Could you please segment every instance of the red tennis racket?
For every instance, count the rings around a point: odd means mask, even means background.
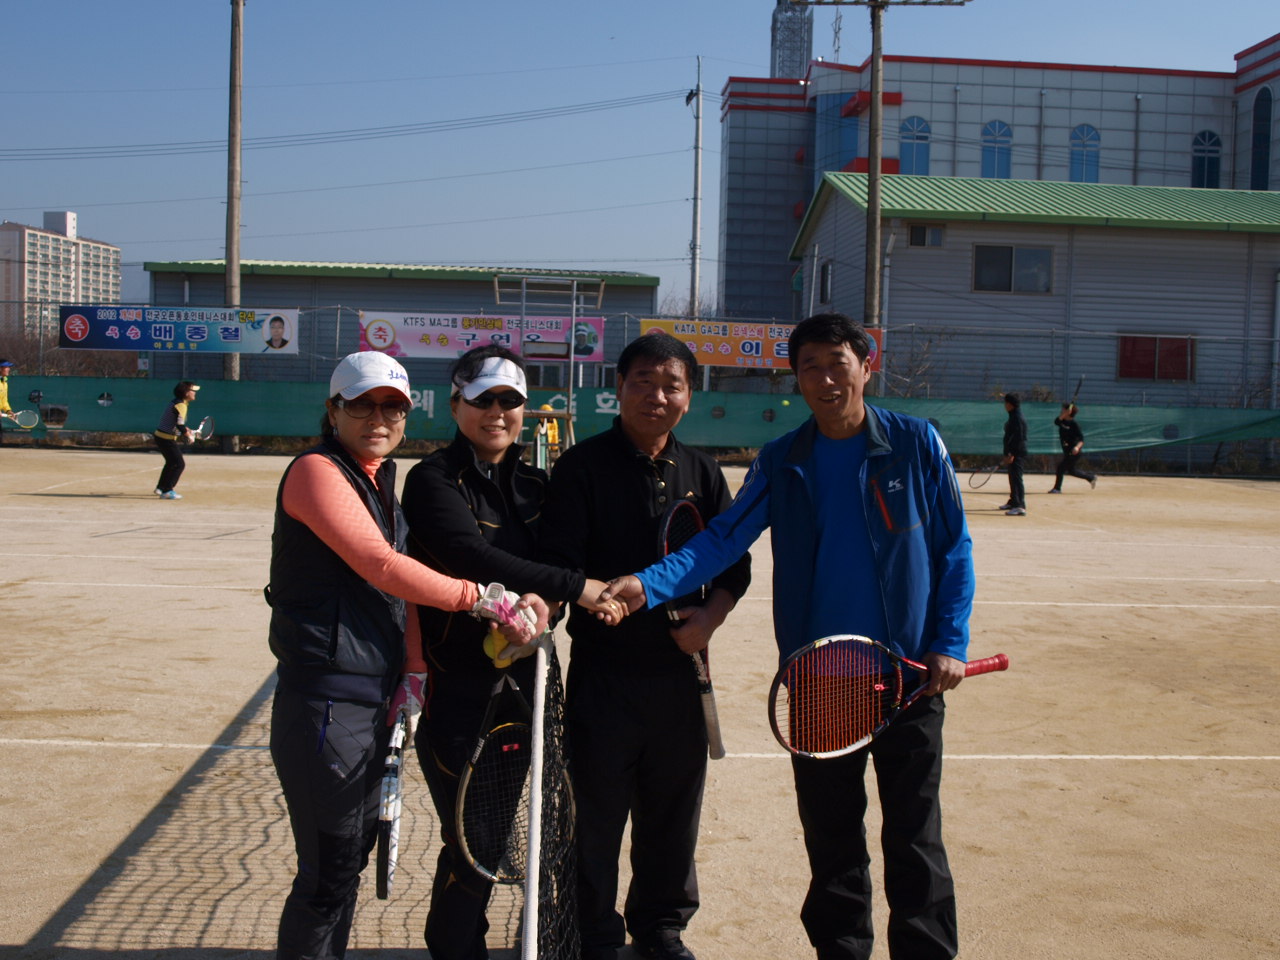
[[[792,754],[813,758],[830,758],[850,754],[871,742],[892,720],[921,697],[928,684],[928,667],[898,655],[880,643],[859,635],[835,635],[816,640],[789,656],[778,671],[770,692],[770,721],[777,740]],[[965,677],[1008,669],[1008,658],[1004,653],[966,664]],[[918,676],[903,675],[907,670],[915,670]],[[907,683],[919,683],[908,689]]]

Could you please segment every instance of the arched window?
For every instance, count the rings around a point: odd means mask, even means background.
[[[1099,159],[1100,135],[1096,128],[1086,123],[1075,127],[1070,136],[1070,155],[1069,176],[1070,182],[1095,183],[1099,182]]]
[[[1205,130],[1197,133],[1193,139],[1192,152],[1191,186],[1195,187],[1217,189],[1220,184],[1221,139],[1214,131]]]
[[[1012,128],[1002,121],[991,121],[984,126],[982,136],[982,151],[981,176],[985,178],[1011,179],[1011,154]]]
[[[1255,99],[1252,113],[1251,163],[1250,190],[1268,190],[1270,177],[1272,128],[1272,114],[1273,98],[1270,89],[1263,87]]]
[[[930,125],[920,116],[911,116],[900,124],[899,173],[906,174],[928,175],[930,159]]]

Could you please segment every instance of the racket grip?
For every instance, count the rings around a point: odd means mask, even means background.
[[[713,694],[705,693],[700,696],[708,740],[708,752],[709,758],[714,760],[723,759],[726,753],[721,734],[717,708]]]
[[[965,677],[986,673],[1007,670],[1009,663],[1007,655],[1001,653],[979,660],[970,662],[965,666]]]

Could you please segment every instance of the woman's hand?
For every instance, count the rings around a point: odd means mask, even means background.
[[[597,618],[611,625],[617,625],[629,612],[625,603],[608,597],[601,599],[601,593],[607,590],[607,586],[604,582],[588,578],[585,583],[582,593],[576,602],[585,609],[594,612]]]

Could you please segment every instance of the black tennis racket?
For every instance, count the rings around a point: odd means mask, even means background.
[[[384,774],[382,779],[376,857],[376,894],[378,899],[388,899],[393,883],[398,855],[399,830],[402,806],[402,786],[401,771],[404,747],[408,729],[408,713],[401,709],[393,727],[386,758],[384,762]]]
[[[462,855],[478,874],[493,882],[508,884],[521,883],[526,876],[532,747],[531,710],[514,678],[505,669],[493,688],[477,743],[461,775],[454,823]]]
[[[670,506],[661,520],[659,548],[663,556],[676,552],[701,531],[704,526],[700,513],[692,501],[680,500]],[[712,682],[710,678],[708,653],[706,649],[690,655],[693,662],[708,737],[708,752],[711,759],[722,759],[725,754]],[[676,624],[682,622],[678,611],[684,607],[701,604],[705,599],[706,587],[701,587],[695,592],[664,604],[669,619]]]
[[[770,693],[770,720],[776,739],[792,754],[814,758],[832,758],[849,754],[868,744],[922,695],[928,684],[928,667],[898,655],[880,643],[859,635],[835,635],[817,640],[787,657],[776,675]],[[966,664],[965,677],[1008,668],[1008,656],[999,654]]]
[[[1075,404],[1080,393],[1083,383],[1085,379],[1085,375],[1082,374],[1078,380],[1070,401],[1071,404]]]
[[[986,484],[993,474],[999,470],[1000,464],[998,463],[993,465],[981,468],[972,472],[969,477],[968,484],[975,489],[980,488]]]

